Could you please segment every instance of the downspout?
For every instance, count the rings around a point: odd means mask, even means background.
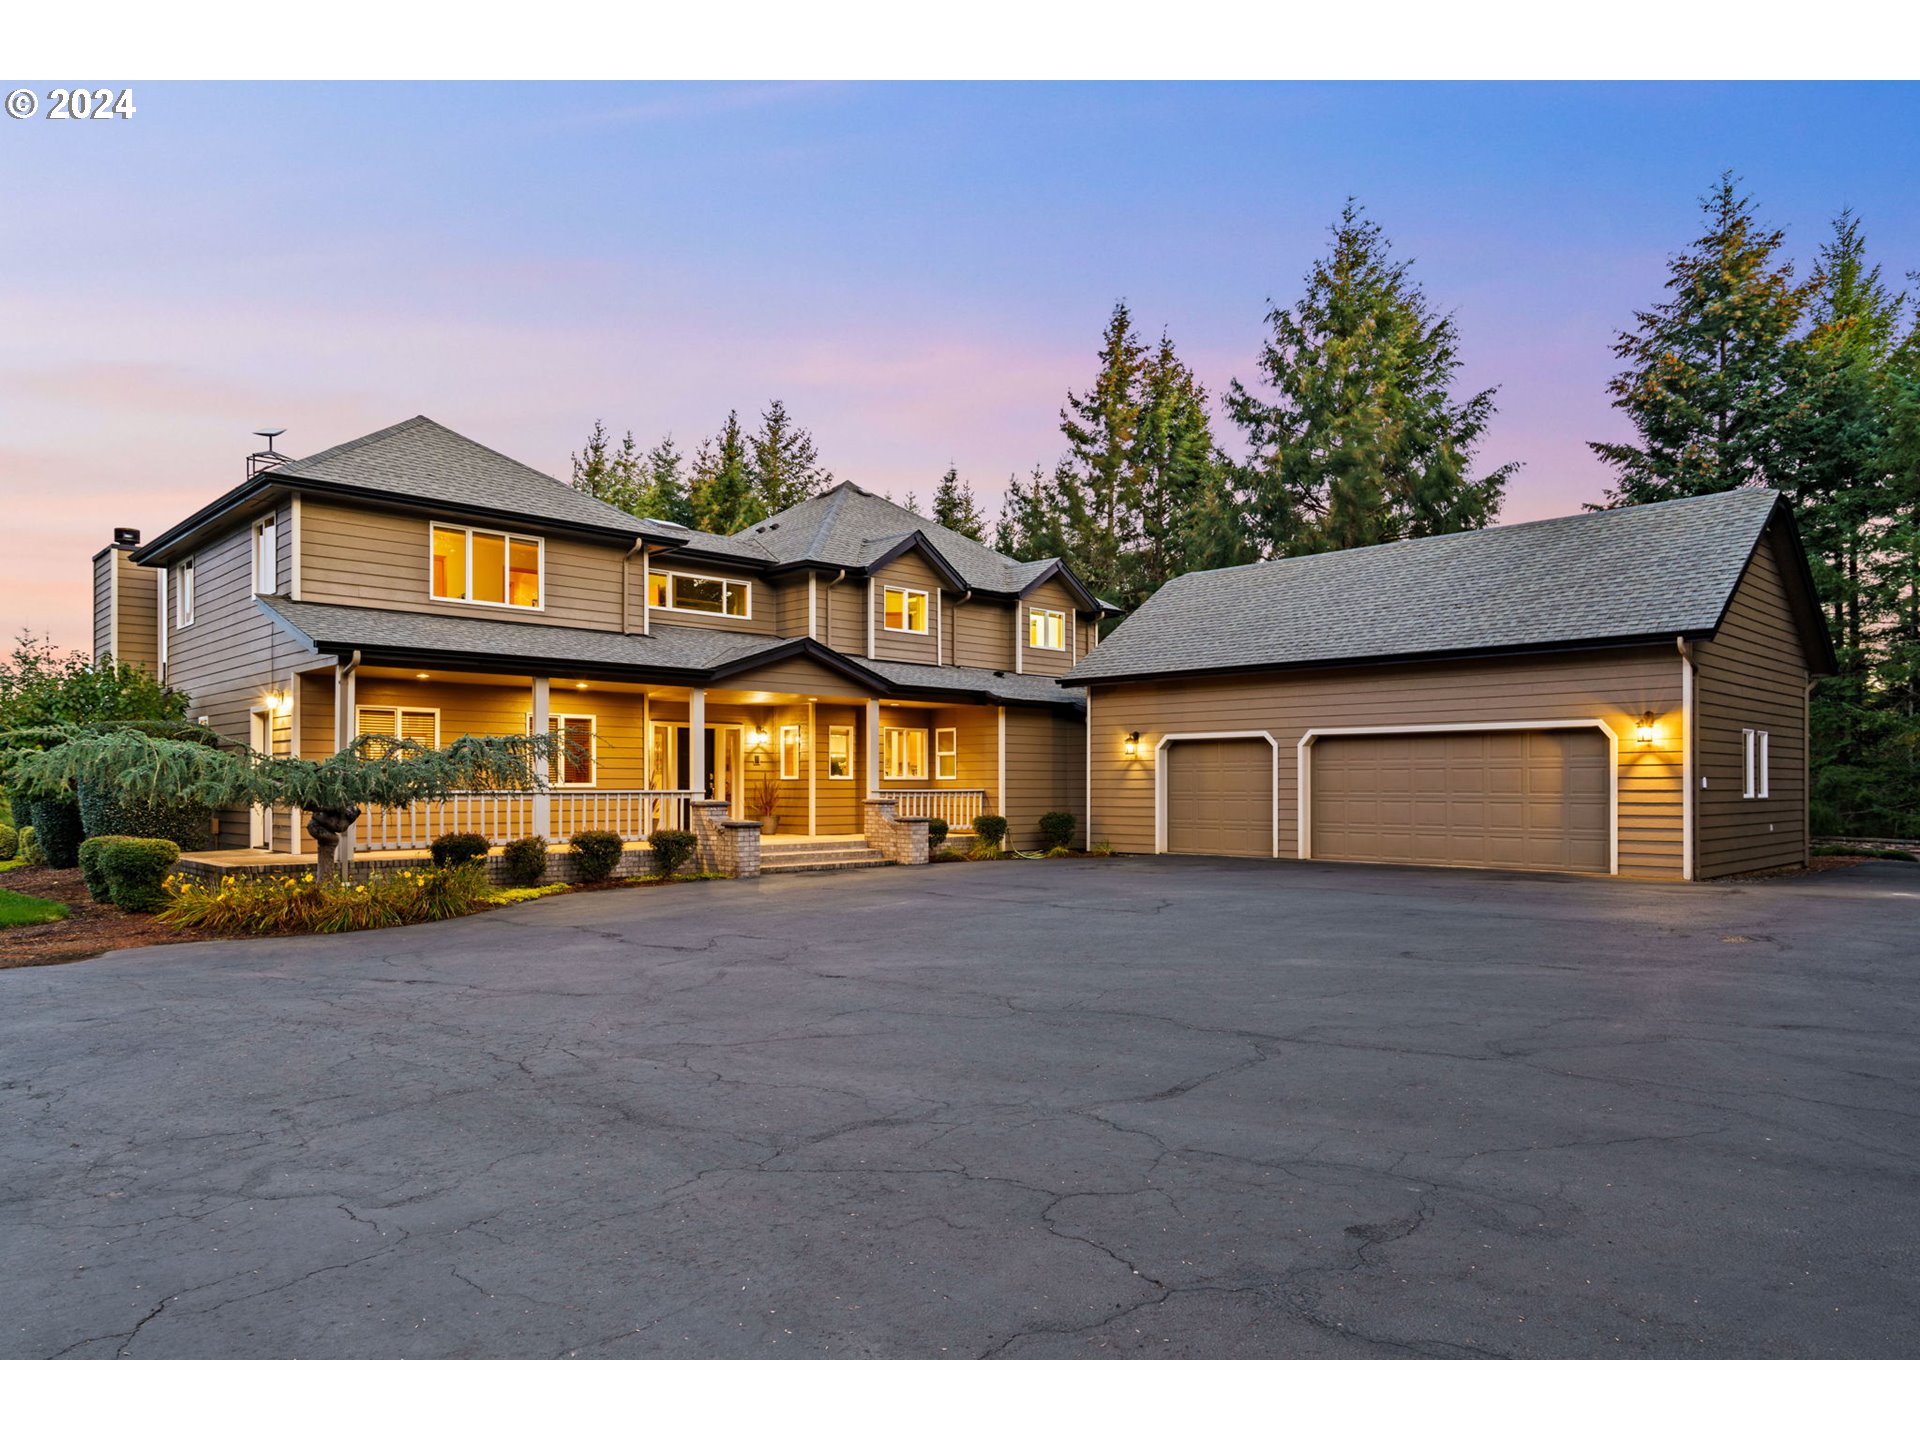
[[[635,553],[643,550],[644,538],[636,538],[629,550],[622,558],[621,589],[621,630],[623,635],[630,635],[632,631],[630,623],[630,563]]]
[[[1811,753],[1812,745],[1811,722],[1811,693],[1820,678],[1809,673],[1803,692],[1803,727],[1801,735],[1803,783],[1802,829],[1803,833],[1803,865],[1811,865]]]
[[[953,624],[955,639],[953,665],[959,665],[958,644],[958,609],[972,598],[972,591],[969,587],[953,603],[955,614]],[[944,659],[944,629],[937,645],[937,664],[949,663]]]
[[[827,592],[824,613],[824,638],[822,643],[829,649],[833,648],[833,639],[831,619],[831,595],[833,588],[846,577],[847,572],[843,567],[827,585]]]
[[[1696,867],[1695,850],[1695,720],[1694,651],[1685,636],[1676,636],[1676,645],[1682,664],[1682,708],[1681,729],[1683,809],[1682,879],[1693,881]]]

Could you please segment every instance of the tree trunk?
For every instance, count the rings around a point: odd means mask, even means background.
[[[310,812],[306,829],[317,845],[315,883],[325,884],[338,878],[337,848],[340,837],[351,827],[360,814],[359,805],[350,805],[336,810],[318,810]]]

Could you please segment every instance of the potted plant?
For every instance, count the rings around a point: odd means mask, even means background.
[[[763,836],[771,836],[777,833],[778,825],[777,809],[780,798],[780,787],[778,782],[771,778],[763,778],[756,782],[750,793],[750,807],[761,824]]]

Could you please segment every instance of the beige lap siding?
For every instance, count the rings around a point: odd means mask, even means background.
[[[974,598],[966,601],[949,603],[950,618],[946,664],[992,670],[1012,670],[1014,665],[1012,606],[1007,603]]]
[[[1003,811],[1009,823],[1009,843],[1027,850],[1039,844],[1038,820],[1041,814],[1057,810],[1074,814],[1081,844],[1085,838],[1085,731],[1077,717],[1049,711],[1009,707],[1006,711],[1006,794]]]
[[[1077,660],[1073,647],[1076,643],[1076,601],[1061,580],[1049,580],[1020,601],[1020,621],[1019,638],[1022,649],[1022,671],[1027,674],[1064,675]],[[1063,614],[1062,649],[1054,650],[1037,648],[1028,643],[1031,635],[1031,613],[1036,610],[1051,610]]]
[[[1092,699],[1090,732],[1093,784],[1091,837],[1125,851],[1152,852],[1155,845],[1155,748],[1164,733],[1269,731],[1279,743],[1279,854],[1290,859],[1298,854],[1297,744],[1307,729],[1601,719],[1619,736],[1619,873],[1643,878],[1678,879],[1682,876],[1681,674],[1679,653],[1672,645],[1541,658],[1417,664],[1099,686]],[[1633,733],[1638,717],[1649,709],[1660,719],[1654,745],[1641,748]],[[1131,729],[1142,732],[1135,759],[1124,756],[1124,738]]]
[[[887,660],[930,665],[936,663],[936,620],[944,599],[939,594],[941,581],[938,575],[921,555],[909,552],[888,565],[872,580],[874,657]],[[890,586],[922,592],[927,609],[927,628],[925,633],[885,629],[885,591]],[[836,636],[836,648],[852,652],[856,649],[853,638]],[[858,653],[864,654],[865,638],[864,633],[858,637]]]
[[[1808,661],[1787,600],[1780,557],[1770,540],[1762,542],[1737,589],[1718,635],[1698,647],[1696,771],[1709,782],[1696,790],[1697,875],[1700,879],[1804,863],[1807,852],[1807,816],[1805,699]],[[1744,797],[1744,729],[1769,732],[1770,783],[1768,799]]]

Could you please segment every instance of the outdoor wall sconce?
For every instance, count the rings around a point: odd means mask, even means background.
[[[1140,731],[1129,732],[1124,741],[1124,753],[1127,758],[1137,758],[1140,736]]]
[[[265,696],[266,706],[273,714],[285,716],[291,713],[293,703],[291,693],[287,691],[270,692]]]
[[[764,727],[756,726],[748,731],[748,741],[750,746],[756,749],[761,749],[767,746],[769,738],[768,732]]]
[[[1641,746],[1651,746],[1654,742],[1656,730],[1656,718],[1652,711],[1646,711],[1639,719],[1636,726],[1636,739]]]

